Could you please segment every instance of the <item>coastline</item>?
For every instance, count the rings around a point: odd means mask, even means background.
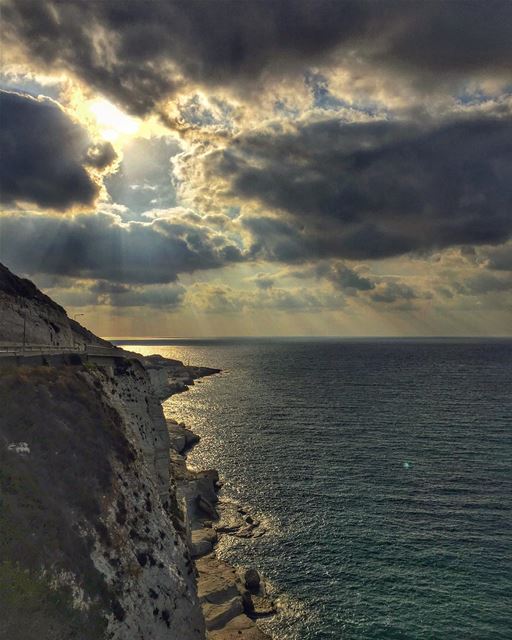
[[[266,533],[261,523],[250,514],[248,510],[232,502],[219,499],[219,492],[222,486],[217,469],[197,470],[187,467],[187,453],[200,442],[200,437],[184,424],[167,417],[166,421],[169,433],[171,467],[176,488],[176,494],[182,509],[189,548],[196,570],[198,596],[205,620],[208,640],[271,640],[271,636],[261,630],[256,621],[260,618],[267,618],[277,613],[275,603],[269,596],[264,579],[254,567],[235,567],[219,558],[216,552],[216,546],[223,536],[234,536],[244,538],[258,538]]]
[[[127,351],[94,336],[33,285],[0,266],[0,471],[0,606],[4,636],[10,640],[52,640],[57,637],[78,640],[261,640],[269,635],[311,638],[343,632],[354,638],[406,633],[422,637],[427,619],[439,638],[458,628],[485,636],[491,611],[496,634],[508,637],[509,619],[506,600],[496,596],[495,581],[505,576],[501,540],[507,533],[503,509],[507,496],[502,480],[511,465],[507,447],[507,396],[503,381],[510,380],[509,344],[483,340],[473,345],[408,343],[364,347],[344,344],[312,345],[280,355],[280,369],[275,368],[276,352],[207,354],[233,374],[212,394],[208,383],[170,406],[163,402],[219,369],[189,366],[176,359]],[[237,566],[253,563],[283,588],[279,594],[268,584],[279,605],[278,616],[258,619],[274,608],[261,591],[258,571]],[[382,384],[382,375],[410,390],[410,377],[418,379],[418,404],[410,403],[409,390],[397,405],[392,386]],[[310,371],[299,363],[316,362],[318,388],[311,389]],[[382,413],[368,412],[368,388],[373,389]],[[189,454],[199,438],[172,416],[197,427],[202,446]],[[453,607],[437,596],[452,584]],[[220,493],[219,473],[208,467],[217,467],[227,483]],[[460,548],[461,535],[476,545]],[[452,382],[462,377],[466,383],[455,391]],[[405,378],[401,371],[405,356],[410,364]],[[184,351],[184,360],[205,350]],[[478,601],[474,599],[474,584],[481,585]],[[237,395],[251,381],[250,393]],[[247,406],[266,412],[247,414]],[[339,396],[333,405],[331,384]],[[504,403],[495,402],[497,388]],[[16,341],[23,332],[27,345]],[[444,548],[437,544],[441,532]]]

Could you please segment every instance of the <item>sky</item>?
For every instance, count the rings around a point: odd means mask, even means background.
[[[102,336],[166,336],[321,335],[360,336],[512,335],[512,1],[499,1],[177,0],[0,0],[1,59],[0,90],[0,261],[16,273],[28,277],[87,326]]]

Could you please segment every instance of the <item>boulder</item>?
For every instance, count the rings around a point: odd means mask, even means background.
[[[180,433],[169,430],[170,446],[176,450],[180,455],[184,451],[186,444],[186,440],[184,435]]]
[[[177,424],[174,420],[168,419],[167,422],[171,446],[179,453],[184,453],[197,443],[200,439],[200,437],[182,424],[183,423]]]
[[[240,568],[236,571],[243,585],[250,591],[255,593],[259,591],[261,583],[261,578],[257,570],[253,568]]]
[[[204,528],[202,529],[197,529],[192,531],[191,538],[192,542],[191,551],[192,558],[196,558],[208,554],[213,550],[213,546],[217,540],[217,532],[211,528]]]
[[[232,566],[219,559],[213,553],[200,558],[195,562],[198,573],[198,593],[205,617],[208,631],[207,640],[270,640],[244,612],[244,610],[253,615],[251,595],[242,585],[239,576]],[[259,603],[258,610],[262,610]]]
[[[240,507],[234,502],[227,500],[221,500],[221,519],[215,526],[219,533],[224,533],[241,538],[259,537],[265,533],[265,529],[261,525],[260,521],[256,519],[248,513],[246,509]]]
[[[243,608],[242,601],[240,596],[236,596],[230,600],[219,604],[203,603],[203,611],[205,616],[206,628],[209,630],[219,629],[223,627],[234,618],[243,613]]]
[[[216,520],[218,519],[218,515],[216,510],[213,504],[207,499],[200,494],[197,498],[197,505],[201,511],[205,513],[209,518]]]
[[[237,585],[237,578],[235,570],[231,566],[219,559],[213,554],[199,558],[196,562],[196,566],[198,573],[198,581],[197,585],[199,598],[202,603],[207,603],[219,604],[240,595]]]

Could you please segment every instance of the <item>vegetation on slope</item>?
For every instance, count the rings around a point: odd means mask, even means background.
[[[113,479],[112,465],[109,456],[114,455],[128,465],[135,455],[122,432],[119,415],[103,401],[101,394],[83,368],[66,366],[58,368],[37,367],[0,370],[0,584],[0,639],[7,640],[90,640],[103,637],[106,626],[105,612],[123,615],[115,593],[111,593],[90,557],[94,536],[105,536],[101,514],[109,500]],[[30,453],[17,452],[12,444],[27,442]],[[82,608],[76,606],[80,600]]]

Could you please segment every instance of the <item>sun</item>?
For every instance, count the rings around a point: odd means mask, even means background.
[[[103,98],[98,98],[91,101],[88,106],[90,111],[95,119],[101,135],[105,139],[112,142],[118,140],[123,137],[129,137],[135,135],[140,127],[140,123],[137,119],[127,115],[109,101]]]

